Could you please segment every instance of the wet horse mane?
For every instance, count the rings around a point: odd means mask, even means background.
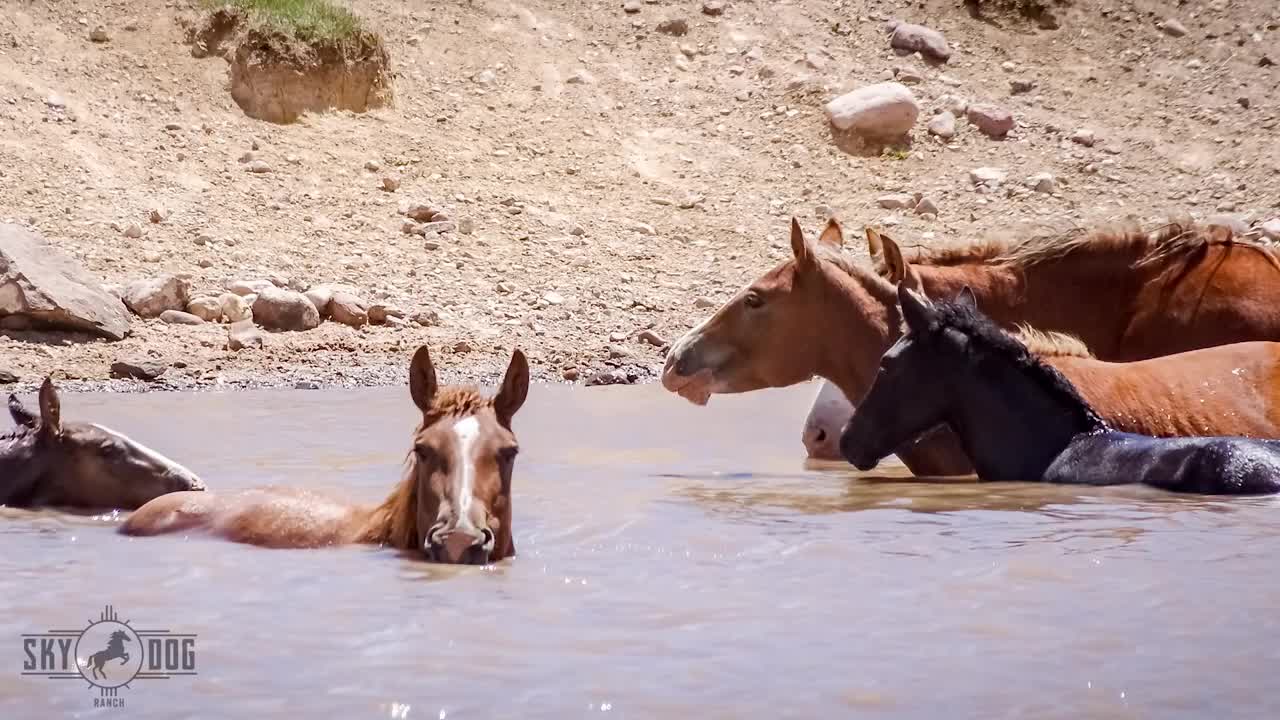
[[[951,302],[938,302],[934,305],[936,313],[928,329],[931,334],[950,329],[965,335],[971,343],[995,355],[1001,356],[1050,395],[1065,403],[1087,431],[1105,430],[1108,426],[1071,383],[1057,370],[1032,353],[1028,347],[978,311],[963,304]]]
[[[403,550],[416,549],[420,535],[417,521],[419,456],[411,449],[407,455],[401,480],[386,499],[374,510],[361,537],[362,542],[385,545]],[[415,428],[413,435],[447,417],[468,417],[494,405],[493,399],[484,397],[475,387],[442,387],[438,392],[429,411],[425,413],[422,421]]]
[[[906,262],[934,266],[948,266],[985,262],[1021,270],[1083,251],[1106,252],[1136,252],[1139,257],[1137,265],[1150,264],[1178,257],[1188,257],[1193,253],[1215,245],[1237,245],[1258,251],[1280,270],[1280,262],[1272,249],[1243,237],[1236,237],[1228,227],[1199,224],[1189,217],[1177,217],[1155,228],[1144,229],[1134,220],[1125,220],[1095,229],[1076,228],[1059,234],[1036,236],[1025,240],[987,239],[972,243],[936,248],[915,247],[903,255]],[[886,268],[882,257],[877,262],[876,272],[884,275]]]

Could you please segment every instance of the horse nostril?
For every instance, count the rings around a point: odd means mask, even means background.
[[[827,435],[825,429],[819,429],[815,436],[815,441],[818,443],[822,443],[826,441]]]
[[[490,529],[486,528],[481,531],[482,534],[481,541],[477,544],[484,547],[491,547],[494,542],[494,535]]]

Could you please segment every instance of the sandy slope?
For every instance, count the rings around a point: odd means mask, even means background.
[[[99,381],[114,359],[148,357],[171,363],[170,382],[382,382],[399,380],[411,349],[429,341],[442,365],[466,376],[500,371],[512,346],[522,347],[544,379],[608,368],[611,345],[634,355],[617,361],[643,377],[661,362],[660,350],[634,339],[646,327],[670,340],[708,312],[694,307],[696,297],[720,301],[785,253],[787,219],[794,214],[813,232],[834,211],[858,240],[864,223],[900,223],[890,233],[909,244],[1099,221],[1132,213],[1151,220],[1176,210],[1204,216],[1228,209],[1263,219],[1280,215],[1280,67],[1258,65],[1280,42],[1280,6],[1266,0],[1201,3],[1199,17],[1173,3],[1077,3],[1056,31],[976,21],[952,2],[735,1],[720,18],[703,15],[701,1],[647,3],[630,15],[616,1],[360,1],[352,4],[387,39],[397,74],[395,107],[359,116],[332,113],[282,128],[245,118],[228,96],[226,61],[191,57],[178,20],[195,12],[184,3],[4,0],[0,20],[0,217],[31,224],[111,284],[171,272],[190,274],[196,290],[220,288],[226,280],[276,277],[300,283],[343,282],[410,310],[437,309],[441,327],[358,331],[331,323],[311,333],[272,335],[264,351],[230,353],[220,327],[187,328],[137,321],[133,337],[121,343],[38,343],[18,332],[0,336],[0,366],[31,382],[43,374]],[[832,146],[821,105],[838,92],[890,77],[895,66],[924,75],[914,90],[925,110],[907,158],[853,157]],[[993,142],[964,124],[949,147],[924,134],[924,122],[945,93],[1008,106],[1020,121],[1013,137]],[[883,24],[896,16],[944,31],[956,52],[949,64],[937,69],[891,53]],[[447,235],[436,250],[400,230],[397,202],[432,201],[474,224],[473,233]],[[1059,193],[976,194],[967,171],[980,165],[1006,168],[1011,186],[1040,171],[1058,176]],[[941,210],[936,220],[878,209],[876,197],[896,191],[923,191]],[[273,173],[250,175],[239,160],[255,144]],[[659,20],[686,18],[689,34],[678,38],[655,32]],[[1191,32],[1180,39],[1161,33],[1155,22],[1175,15]],[[1092,129],[1101,142],[1090,149],[1068,139],[1079,127]],[[1013,78],[1033,79],[1033,93],[1010,96]],[[403,179],[395,194],[378,189],[387,173]],[[89,29],[105,26],[111,42],[90,43]],[[120,231],[133,222],[147,232],[138,240]],[[550,291],[566,299],[560,306],[537,302]],[[164,223],[148,222],[152,207],[170,213]],[[65,112],[45,103],[53,93],[66,100]]]

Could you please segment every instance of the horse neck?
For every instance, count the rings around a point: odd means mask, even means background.
[[[0,439],[0,505],[10,505],[19,506],[27,504],[47,466],[47,459],[41,456],[39,450],[32,450],[30,437],[17,436]]]
[[[819,313],[830,319],[821,323],[824,327],[822,344],[819,350],[816,374],[832,382],[856,405],[870,388],[881,356],[899,336],[900,315],[897,310],[896,292],[888,282],[869,274],[848,274],[831,267],[824,275],[828,281],[824,289],[824,300]]]
[[[1117,355],[1129,313],[1121,311],[1132,306],[1149,273],[1134,271],[1135,254],[1077,252],[1067,256],[1019,267],[1004,264],[978,263],[950,266],[915,266],[927,295],[940,299],[949,299],[966,286],[970,287],[984,313],[1006,328],[1016,323],[1027,323],[1039,329],[1069,333],[1078,337],[1099,357],[1106,359]]]
[[[403,550],[420,549],[424,540],[417,523],[417,478],[413,472],[406,472],[405,476],[382,503],[375,507],[360,508],[352,512],[351,535],[354,542],[383,545]]]
[[[991,481],[1036,481],[1075,436],[1089,429],[1066,399],[1056,397],[1005,358],[988,358],[982,362],[1002,364],[995,373],[975,366],[970,366],[956,384],[953,403],[948,412],[947,422],[959,437],[980,478]]]

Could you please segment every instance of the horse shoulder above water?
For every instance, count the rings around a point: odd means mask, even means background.
[[[908,332],[883,355],[875,380],[841,435],[841,451],[860,470],[869,470],[904,441],[944,422],[955,431],[981,479],[995,481],[1035,481],[1096,485],[1139,483],[1174,491],[1213,494],[1268,494],[1280,492],[1280,441],[1232,437],[1158,438],[1113,430],[1093,409],[1062,374],[1027,351],[1027,347],[979,312],[973,294],[963,289],[955,301],[935,305],[901,284],[898,293]]]
[[[60,398],[51,380],[46,379],[39,390],[39,414],[27,409],[14,394],[8,398],[8,408],[17,428],[0,437],[0,505],[23,508],[52,507],[79,510],[134,509],[157,497],[180,491],[202,491],[205,485],[198,476],[178,463],[118,432],[98,424],[62,421]]]
[[[431,561],[459,564],[487,564],[515,554],[512,530],[511,481],[518,446],[511,423],[526,399],[529,385],[529,367],[524,354],[515,350],[499,392],[489,399],[470,387],[440,387],[426,346],[416,351],[410,366],[410,395],[422,414],[402,480],[379,506],[355,505],[305,490],[271,487],[232,493],[177,494],[161,497],[137,510],[120,528],[128,536],[197,531],[210,533],[237,542],[276,548],[300,548],[359,543],[377,544],[424,554]]]

